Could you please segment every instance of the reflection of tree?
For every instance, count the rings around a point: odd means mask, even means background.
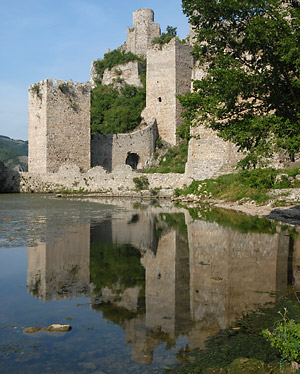
[[[188,208],[189,213],[192,218],[197,220],[203,220],[207,222],[218,223],[219,226],[232,229],[239,232],[246,233],[255,233],[276,234],[276,229],[277,223],[269,220],[270,219],[253,216],[249,216],[246,214],[227,209],[213,208],[209,206],[205,206],[198,208]]]
[[[108,242],[97,243],[91,243],[90,262],[90,280],[94,287],[94,298],[98,297],[102,298],[102,303],[93,305],[94,310],[101,310],[105,318],[109,319],[115,323],[121,324],[125,321],[137,317],[145,312],[145,270],[141,264],[141,255],[138,249],[130,245],[121,245]]]
[[[95,287],[95,292],[100,292],[105,286],[110,288],[117,284],[120,284],[120,291],[130,287],[141,286],[144,290],[145,284],[145,270],[141,264],[141,255],[139,250],[130,245],[121,245],[105,242],[103,243],[91,243],[90,260],[90,278]]]

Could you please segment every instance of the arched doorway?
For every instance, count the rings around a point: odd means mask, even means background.
[[[126,160],[126,164],[131,166],[132,168],[133,169],[137,169],[138,164],[139,160],[139,156],[135,153],[128,153]]]

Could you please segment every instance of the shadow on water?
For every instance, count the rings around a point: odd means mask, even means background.
[[[27,272],[27,290],[32,297],[27,302],[38,300],[45,316],[58,314],[58,307],[69,300],[67,313],[76,315],[72,332],[64,338],[64,347],[57,351],[55,362],[50,364],[53,353],[51,342],[41,340],[45,351],[40,355],[41,365],[46,361],[55,372],[64,361],[65,373],[116,373],[120,372],[142,373],[158,371],[175,363],[175,355],[182,362],[193,356],[190,351],[198,350],[197,365],[202,368],[215,364],[223,367],[239,357],[250,357],[269,362],[277,359],[275,352],[268,347],[258,332],[275,321],[270,308],[261,310],[260,314],[250,315],[249,311],[269,305],[287,305],[292,314],[299,312],[295,305],[284,297],[290,292],[290,284],[293,279],[296,288],[300,286],[300,240],[296,230],[289,232],[283,227],[266,219],[253,218],[225,210],[201,208],[187,211],[174,207],[161,207],[154,205],[141,209],[128,201],[119,206],[103,205],[96,200],[80,201],[61,201],[42,196],[23,200],[2,202],[4,216],[3,227],[7,234],[24,227],[20,223],[30,228],[30,234],[16,231],[17,242],[24,240],[35,245],[28,248]],[[10,333],[1,344],[6,367],[18,374],[15,366],[20,358],[18,352],[7,357],[4,352],[12,338]],[[41,366],[25,360],[22,367],[23,372],[38,372]],[[34,313],[26,322],[31,324],[42,318]],[[0,319],[2,325],[16,324],[7,317]],[[88,335],[80,330],[80,326],[90,323]],[[66,352],[74,359],[65,363]],[[21,349],[32,343],[29,339]],[[6,240],[4,245],[9,246],[10,242]],[[102,326],[102,321],[109,323]],[[231,329],[236,324],[237,330]]]

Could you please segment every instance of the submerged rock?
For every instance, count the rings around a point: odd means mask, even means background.
[[[67,325],[53,324],[51,325],[46,329],[50,332],[67,332],[71,330],[72,329],[71,325]]]
[[[67,332],[71,330],[72,329],[71,325],[63,325],[57,324],[53,324],[47,327],[32,327],[26,328],[22,331],[25,333],[34,333],[42,330],[50,332]]]
[[[34,333],[39,331],[42,330],[47,329],[44,327],[45,328],[41,327],[28,327],[30,328],[26,328],[22,331],[25,333]]]

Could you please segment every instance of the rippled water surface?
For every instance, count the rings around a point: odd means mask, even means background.
[[[44,195],[0,195],[0,372],[17,374],[36,373],[160,373],[177,362],[176,356],[184,347],[204,348],[206,339],[221,329],[227,328],[247,311],[272,302],[285,293],[293,276],[298,287],[298,268],[297,263],[300,241],[287,234],[277,225],[265,219],[252,218],[228,212],[208,209],[195,209],[185,210],[155,202],[147,203],[114,200],[105,201],[94,198],[61,199]],[[73,330],[66,333],[51,333],[44,330],[27,335],[23,330],[28,327],[46,327],[53,323],[70,324]]]

